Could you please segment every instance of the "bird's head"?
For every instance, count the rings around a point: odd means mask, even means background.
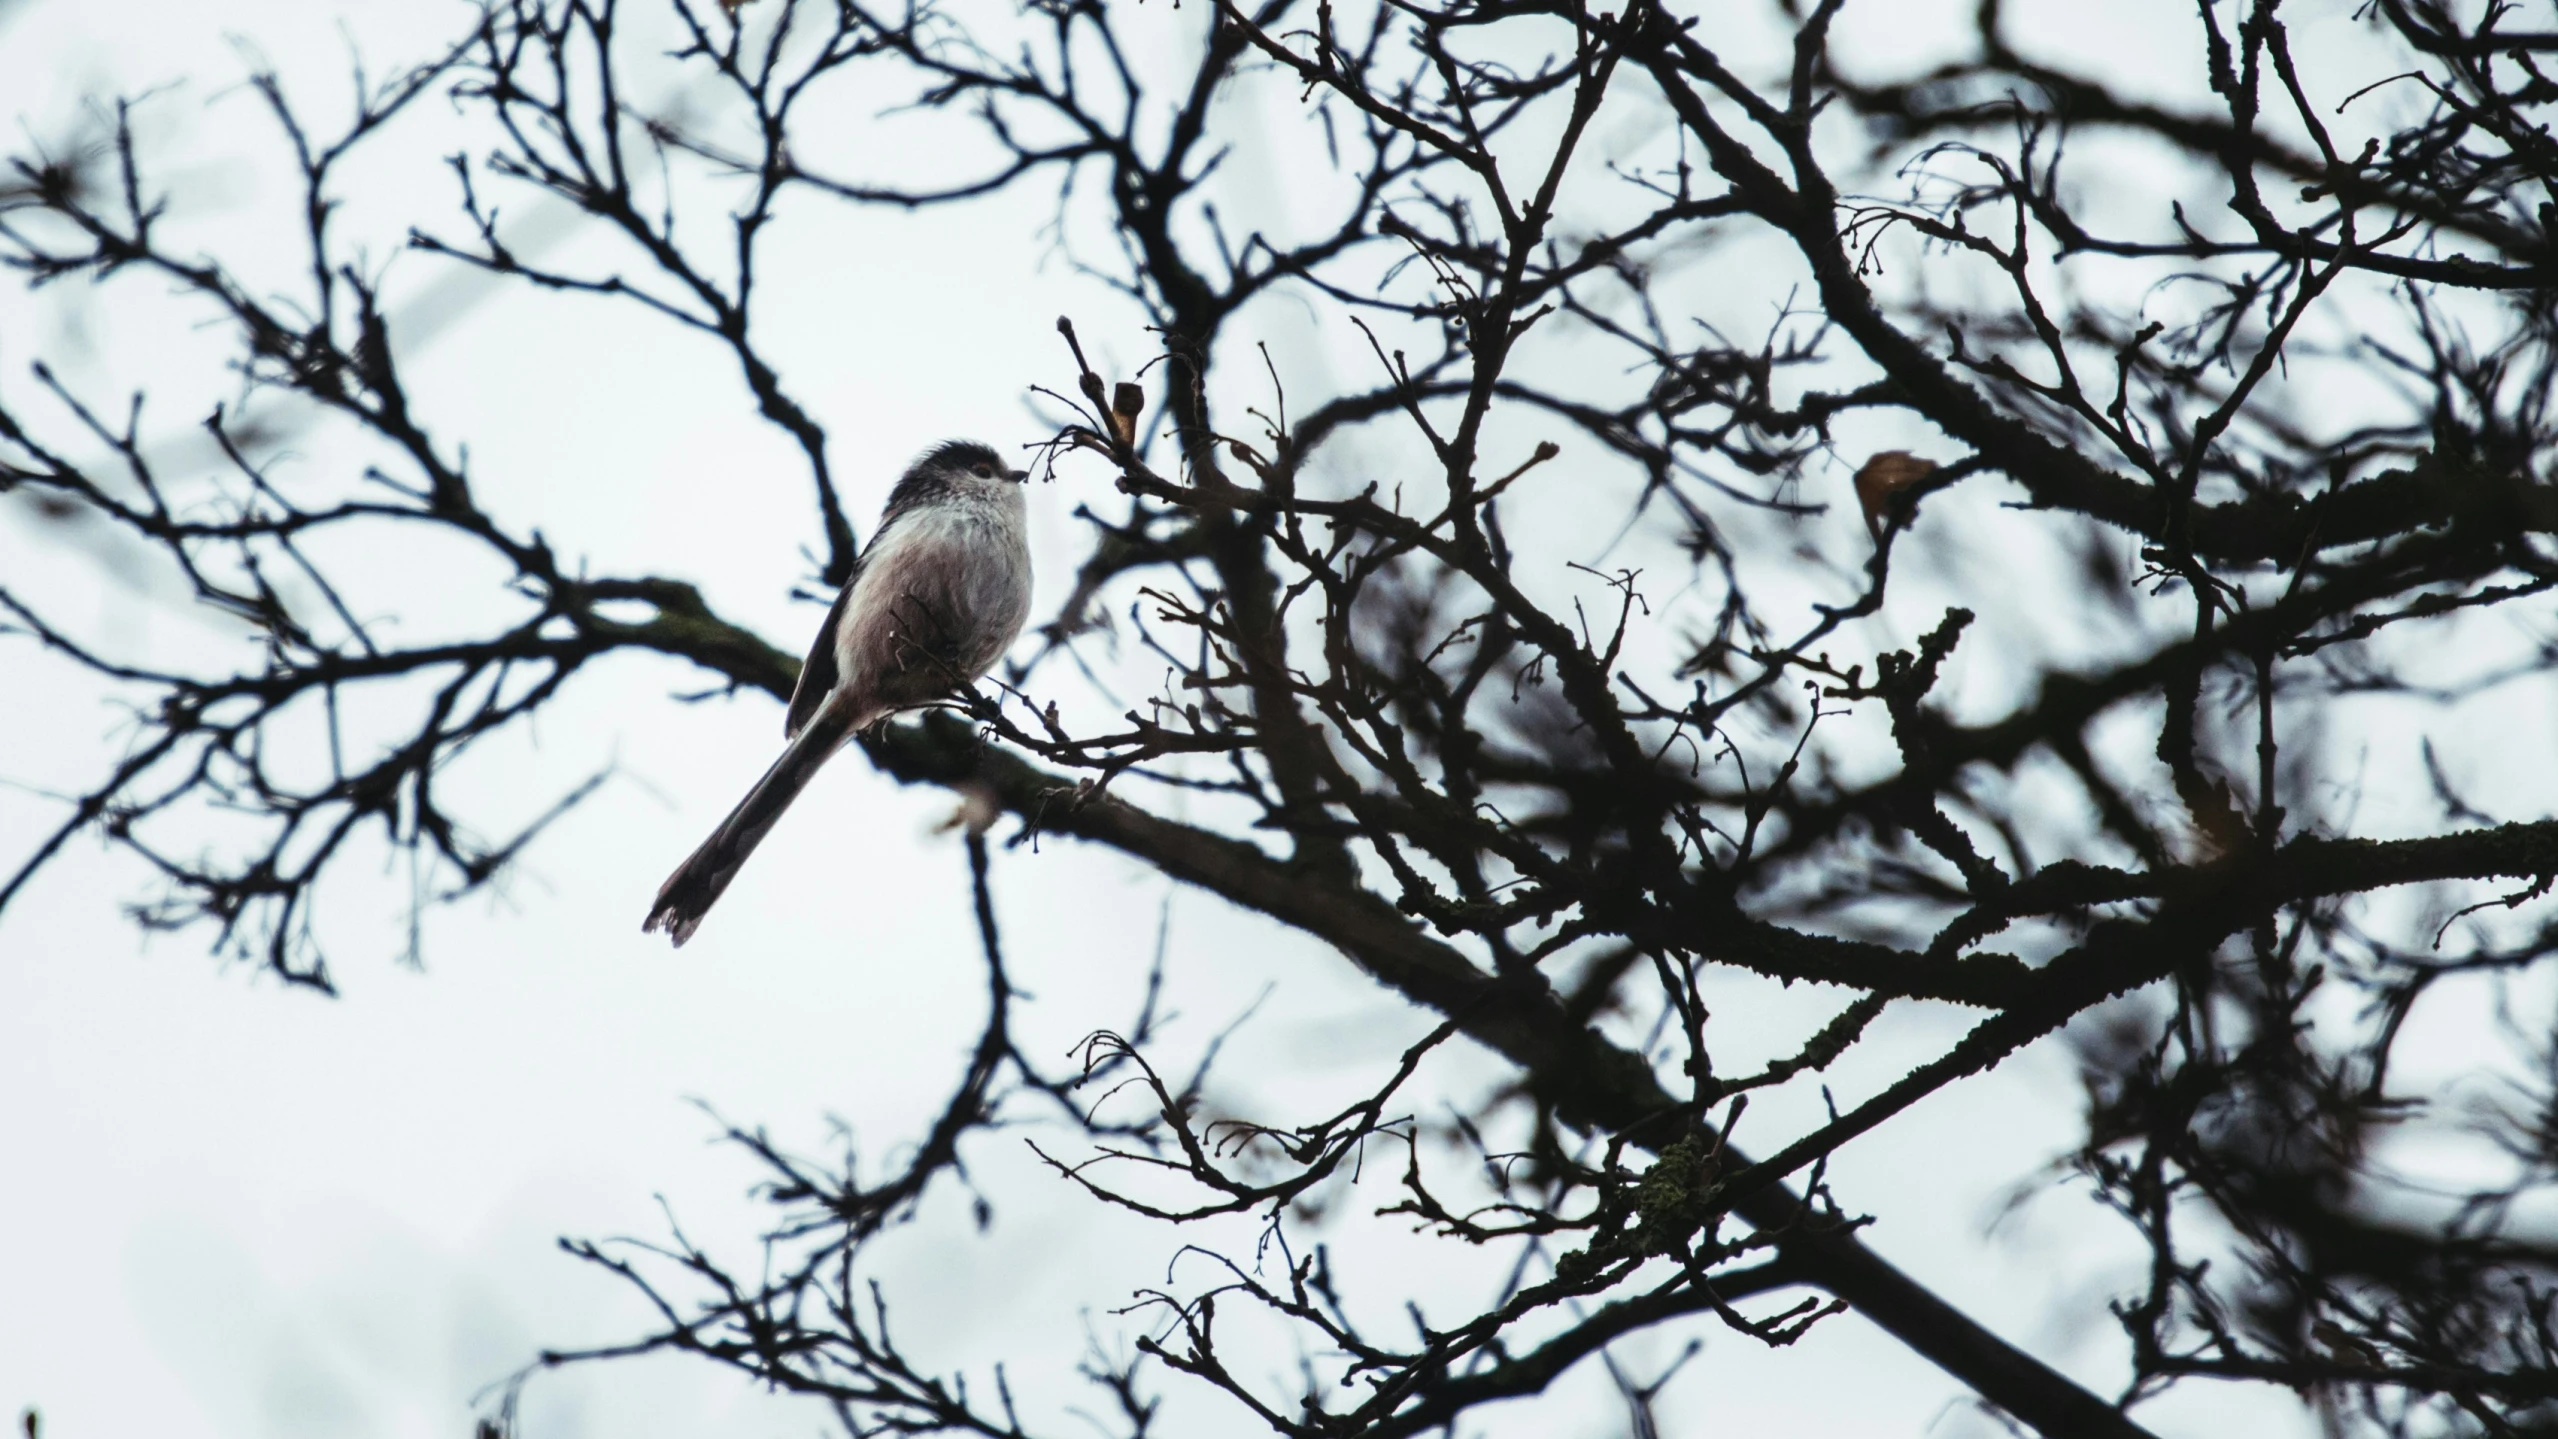
[[[938,445],[921,456],[908,471],[907,480],[963,492],[975,488],[992,487],[1027,481],[1027,472],[1010,466],[992,447],[975,441],[955,440]]]

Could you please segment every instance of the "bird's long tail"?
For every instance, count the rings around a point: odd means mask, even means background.
[[[836,749],[869,717],[841,703],[831,703],[815,713],[756,784],[707,839],[662,885],[642,930],[666,933],[677,948],[686,943],[752,852]]]

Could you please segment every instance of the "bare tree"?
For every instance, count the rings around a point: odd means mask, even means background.
[[[815,586],[840,584],[859,552],[823,425],[761,343],[762,255],[787,202],[918,210],[1034,185],[1057,195],[1052,246],[1125,297],[1111,334],[1161,351],[1139,374],[1103,375],[1061,319],[1047,463],[1115,482],[1069,596],[1000,682],[862,743],[881,772],[964,791],[1024,840],[1079,838],[1316,938],[1438,1024],[1337,1113],[1237,1114],[1158,1058],[1153,1004],[1059,1070],[1017,1046],[986,836],[970,837],[989,1017],[942,1117],[890,1174],[802,1159],[743,1127],[775,1208],[762,1269],[736,1273],[691,1242],[579,1249],[654,1300],[660,1327],[602,1355],[681,1350],[832,1404],[851,1433],[1052,1434],[1063,1422],[900,1347],[865,1255],[923,1205],[965,1202],[962,1150],[1025,1123],[1063,1186],[1162,1222],[1260,1215],[1263,1240],[1128,1311],[1143,1338],[1091,1361],[1119,1433],[1149,1433],[1162,1384],[1201,1383],[1284,1435],[1447,1434],[1486,1404],[1539,1392],[1631,1333],[1720,1325],[1777,1345],[1852,1307],[2040,1433],[2139,1435],[2138,1404],[2193,1379],[2289,1389],[2337,1433],[2540,1433],[2558,1418],[2558,1242],[2537,1208],[2558,1178],[2558,1058],[2544,995],[2558,822],[2504,811],[2546,761],[2558,275],[2558,19],[2514,5],[2370,0],[2296,44],[2294,5],[2202,2],[2184,72],[2084,71],[2032,59],[2000,0],[1982,0],[1964,61],[1913,77],[1854,63],[1844,0],[1785,5],[1743,36],[1658,4],[1219,1],[1183,9],[1042,0],[1003,13],[849,0],[495,0],[448,53],[361,90],[352,124],[319,134],[269,75],[255,81],[305,178],[303,279],[282,293],[163,242],[164,209],[124,108],[97,144],[21,154],[0,197],[0,256],[29,283],[147,275],[228,326],[242,398],[206,419],[216,473],[158,474],[140,416],[35,372],[0,396],[0,490],[120,528],[265,642],[250,664],[180,672],[131,663],[53,618],[48,596],[0,587],[8,628],[130,690],[136,731],[0,888],[3,907],[84,832],[140,855],[164,887],[136,912],[312,986],[330,982],[311,902],[353,853],[408,853],[436,899],[483,887],[540,832],[474,840],[437,781],[476,742],[528,721],[600,657],[654,651],[731,688],[787,696],[796,642],[725,621],[681,575],[589,576],[496,516],[460,442],[411,405],[377,281],[333,227],[340,174],[427,102],[457,106],[479,141],[449,166],[459,214],[419,218],[410,246],[502,280],[634,307],[714,343],[806,466]],[[1867,1249],[1856,1231],[1886,1196],[1833,1192],[1826,1158],[1933,1094],[2066,1030],[2086,1074],[2085,1143],[2066,1168],[2147,1243],[2147,1283],[2115,1304],[2131,1360],[2120,1392],[2092,1394],[1989,1332]],[[380,531],[504,578],[493,590],[409,598],[502,619],[409,643],[343,601],[330,546]],[[1800,1129],[1750,1130],[1752,1094],[1818,1082],[1890,1007],[1933,1000],[1976,1012],[1968,1034]],[[2437,1102],[2390,1082],[2411,1015],[2437,985],[2495,980],[2513,1000],[2508,1032],[2476,1041],[2498,1103]],[[1489,1305],[1334,1272],[1321,1237],[1344,1224],[1405,1225],[1508,1267]],[[1738,1015],[1706,1006],[1718,970],[1823,985],[1836,1017],[1755,1073],[1716,1067]],[[864,111],[920,106],[981,168],[931,186],[803,119],[844,96]],[[1277,95],[1300,107],[1283,226],[1236,224],[1232,117]],[[1363,346],[1371,367],[1334,393],[1285,394],[1252,321],[1277,297]],[[621,262],[550,266],[511,236],[511,197],[565,201],[618,239]],[[1461,1038],[1507,1059],[1516,1083],[1428,1120],[1413,1086]],[[368,438],[374,462],[287,485],[269,471],[276,429],[327,422]],[[1770,324],[1714,298],[1736,267],[1796,297]],[[2491,1149],[2493,1178],[2427,1174],[2426,1141]],[[2373,756],[2421,801],[2358,825]],[[1303,1358],[1293,1386],[1261,1378],[1272,1332]],[[1639,1432],[1660,1381],[1619,1375]]]

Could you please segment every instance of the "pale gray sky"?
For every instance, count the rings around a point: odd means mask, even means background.
[[[758,1215],[739,1193],[753,1174],[688,1099],[820,1149],[837,1114],[875,1151],[913,1133],[959,1067],[982,1003],[959,846],[931,832],[951,801],[837,763],[680,956],[636,930],[648,894],[772,752],[779,716],[768,700],[671,704],[697,677],[632,659],[582,679],[524,743],[501,746],[463,780],[494,806],[532,805],[610,759],[623,774],[537,846],[502,898],[430,915],[423,974],[395,967],[397,881],[329,916],[344,996],[327,1001],[206,960],[194,935],[141,940],[117,908],[143,888],[134,868],[81,841],[0,926],[0,1405],[42,1407],[49,1437],[464,1435],[474,1394],[539,1349],[628,1337],[648,1320],[616,1283],[556,1252],[556,1235],[660,1234],[659,1195],[696,1237],[743,1258]],[[420,404],[447,439],[463,439],[501,510],[609,571],[679,573],[787,648],[818,618],[785,598],[811,530],[801,471],[745,404],[720,356],[611,307],[514,291],[467,309],[404,356]],[[1024,391],[1062,377],[1051,320],[1071,309],[1104,347],[1135,353],[1125,313],[1039,250],[1045,191],[958,212],[826,218],[779,241],[767,329],[793,383],[831,427],[856,522],[866,526],[903,459],[946,435],[1035,439]],[[152,106],[159,163],[209,247],[268,244],[285,214],[273,136],[241,90],[232,36],[270,57],[300,96],[338,95],[350,37],[378,72],[461,25],[463,5],[316,5],[307,0],[26,0],[0,12],[0,108],[40,137],[64,133],[83,102],[187,76]],[[1235,1060],[1273,1097],[1399,1048],[1427,1024],[1327,953],[1098,852],[1054,842],[997,858],[997,892],[1044,1053],[1129,1016],[1168,901],[1183,1044],[1269,993]],[[2066,1053],[2047,1043],[1850,1148],[1831,1173],[1846,1203],[1880,1213],[1871,1242],[2003,1334],[2092,1383],[2111,1384],[2121,1361],[2101,1297],[2130,1282],[2139,1251],[2074,1197],[2048,1198],[1985,1238],[2005,1189],[2073,1142],[2075,1090]],[[914,1350],[980,1376],[1003,1359],[1035,1397],[1060,1404],[1085,1325],[1162,1275],[1177,1240],[1102,1213],[998,1135],[971,1151],[999,1208],[988,1234],[937,1219],[898,1239],[889,1279]],[[1958,1385],[1850,1317],[1778,1352],[1718,1331],[1666,1407],[1675,1434],[1974,1435]],[[176,436],[223,390],[204,369],[215,342],[185,330],[147,281],[93,309],[0,290],[0,396],[31,402],[25,362],[40,352],[109,393],[151,385]],[[813,1433],[825,1415],[683,1360],[574,1372],[536,1382],[527,1412],[533,1437]],[[116,641],[168,655],[235,641],[167,605],[166,587],[0,509],[0,573]],[[9,644],[0,783],[70,788],[111,754],[119,715],[94,686]],[[389,164],[362,166],[345,224],[390,254],[408,222],[451,217],[442,108]],[[2193,1390],[2144,1413],[2161,1434],[2295,1431],[2287,1405]],[[1728,980],[1716,1012],[1764,1016],[1771,1051],[1826,1013],[1822,997]],[[1035,495],[1046,601],[1071,562],[1072,475]],[[1572,1386],[1591,1405],[1493,1417],[1494,1432],[1612,1433],[1594,1371]],[[1882,52],[1930,32],[1926,14],[1878,2],[1853,5],[1845,43]],[[1885,1025],[1883,1058],[1949,1042],[1960,1018],[1920,1009]],[[19,789],[0,787],[0,857],[15,857],[52,813]],[[1242,1433],[1238,1417],[1174,1383],[1178,1433]],[[384,585],[444,583],[396,552],[371,558]],[[405,257],[398,283],[453,302],[430,259]],[[2120,23],[2085,44],[2170,46],[2176,38]],[[1308,347],[1290,371],[1316,377],[1355,350]],[[1146,22],[1189,27],[1203,11],[1150,6]],[[326,466],[343,452],[315,436],[300,463]],[[1639,1369],[1675,1349],[1627,1345]],[[1384,1244],[1375,1264],[1425,1263]]]

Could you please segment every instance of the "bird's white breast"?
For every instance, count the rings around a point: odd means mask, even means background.
[[[928,608],[961,644],[954,658],[972,679],[988,671],[1020,631],[1028,615],[1031,582],[1024,499],[1018,484],[1006,483],[989,494],[956,496],[902,512],[866,553],[836,644],[840,683],[856,683],[890,657],[901,611],[911,617],[919,604]]]

